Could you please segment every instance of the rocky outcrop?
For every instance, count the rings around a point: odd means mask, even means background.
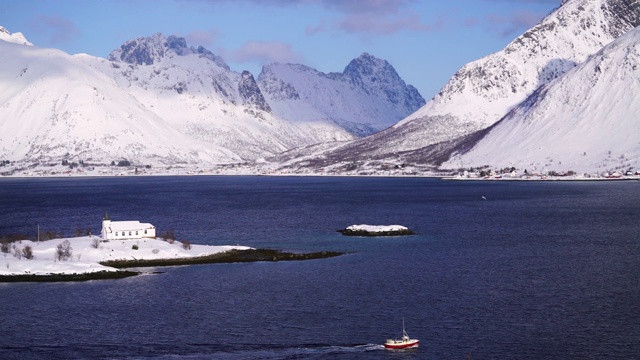
[[[271,109],[269,105],[266,101],[259,88],[252,74],[248,71],[243,71],[241,77],[240,81],[238,85],[238,89],[239,93],[244,105],[260,110],[267,112],[271,112]]]
[[[151,65],[166,57],[180,56],[184,56],[192,54],[197,54],[210,60],[217,65],[227,70],[230,70],[228,66],[223,59],[201,46],[197,47],[188,47],[185,38],[172,35],[166,37],[161,33],[157,33],[151,36],[134,39],[126,42],[109,54],[108,59],[111,61],[123,62],[136,65]]]

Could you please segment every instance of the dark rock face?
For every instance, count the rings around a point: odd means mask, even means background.
[[[202,46],[200,46],[194,51],[201,56],[210,60],[216,64],[217,65],[227,70],[227,71],[231,71],[230,67],[226,64],[222,58],[216,55]]]
[[[263,66],[262,70],[258,77],[258,82],[260,82],[260,86],[266,94],[270,94],[274,100],[280,101],[288,99],[295,100],[299,100],[301,99],[300,95],[294,86],[278,78],[274,73],[271,66],[267,65]]]
[[[251,106],[263,111],[267,112],[271,112],[271,109],[269,105],[266,101],[259,88],[253,76],[250,72],[245,70],[242,74],[240,82],[238,85],[239,94],[245,105]]]
[[[366,89],[378,90],[386,95],[388,101],[393,104],[398,105],[402,100],[407,108],[420,109],[426,102],[415,87],[406,84],[398,74],[392,65],[386,61],[375,57],[367,53],[363,54],[349,63],[343,71],[343,75],[349,78],[351,82]]]
[[[165,57],[178,56],[184,56],[192,54],[196,54],[210,60],[220,67],[230,70],[228,66],[223,59],[201,46],[197,48],[192,46],[187,46],[186,40],[182,37],[171,35],[165,38],[161,33],[157,33],[152,36],[134,39],[126,42],[117,49],[111,52],[108,58],[111,61],[122,61],[130,64],[139,65],[151,65]]]
[[[163,58],[168,50],[172,50],[167,45],[167,41],[161,33],[157,33],[150,37],[134,39],[126,42],[117,49],[111,52],[108,59],[111,61],[122,61],[130,64],[141,65],[149,65],[153,64],[155,60]]]
[[[640,2],[636,0],[607,0],[608,8],[605,12],[610,20],[610,32],[614,37],[618,37],[633,28],[640,26]]]
[[[166,40],[165,44],[167,48],[172,50],[178,55],[182,56],[187,54],[191,52],[188,52],[189,48],[187,46],[186,41],[185,39],[181,37],[177,37],[173,35],[170,35]]]
[[[149,65],[153,64],[155,55],[164,56],[164,52],[161,48],[159,53],[155,53],[152,44],[136,39],[127,42],[120,47],[118,56],[113,51],[109,56],[109,61],[122,61],[130,64],[145,65]]]

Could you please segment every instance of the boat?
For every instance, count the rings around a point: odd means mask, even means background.
[[[385,349],[405,349],[418,347],[419,343],[419,339],[411,339],[407,333],[405,329],[404,322],[403,318],[403,331],[401,339],[387,339],[384,345]]]

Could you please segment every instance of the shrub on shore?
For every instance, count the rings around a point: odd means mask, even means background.
[[[29,259],[29,260],[34,258],[33,253],[32,247],[28,245],[22,249],[22,255],[25,259]]]
[[[61,261],[67,261],[72,255],[72,249],[71,244],[69,240],[64,240],[63,242],[57,245],[56,250],[56,255],[58,260]]]

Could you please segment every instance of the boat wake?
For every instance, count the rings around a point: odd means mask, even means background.
[[[281,360],[306,358],[319,359],[331,359],[340,358],[349,359],[359,353],[364,353],[374,351],[384,350],[384,346],[379,344],[358,344],[354,345],[302,345],[298,347],[260,347],[224,349],[213,349],[210,351],[203,349],[197,353],[187,354],[165,354],[157,356],[147,356],[133,357],[125,358],[131,360],[135,359],[154,360],[172,360],[181,359],[190,360],[213,359],[225,359],[248,360],[250,359]]]

